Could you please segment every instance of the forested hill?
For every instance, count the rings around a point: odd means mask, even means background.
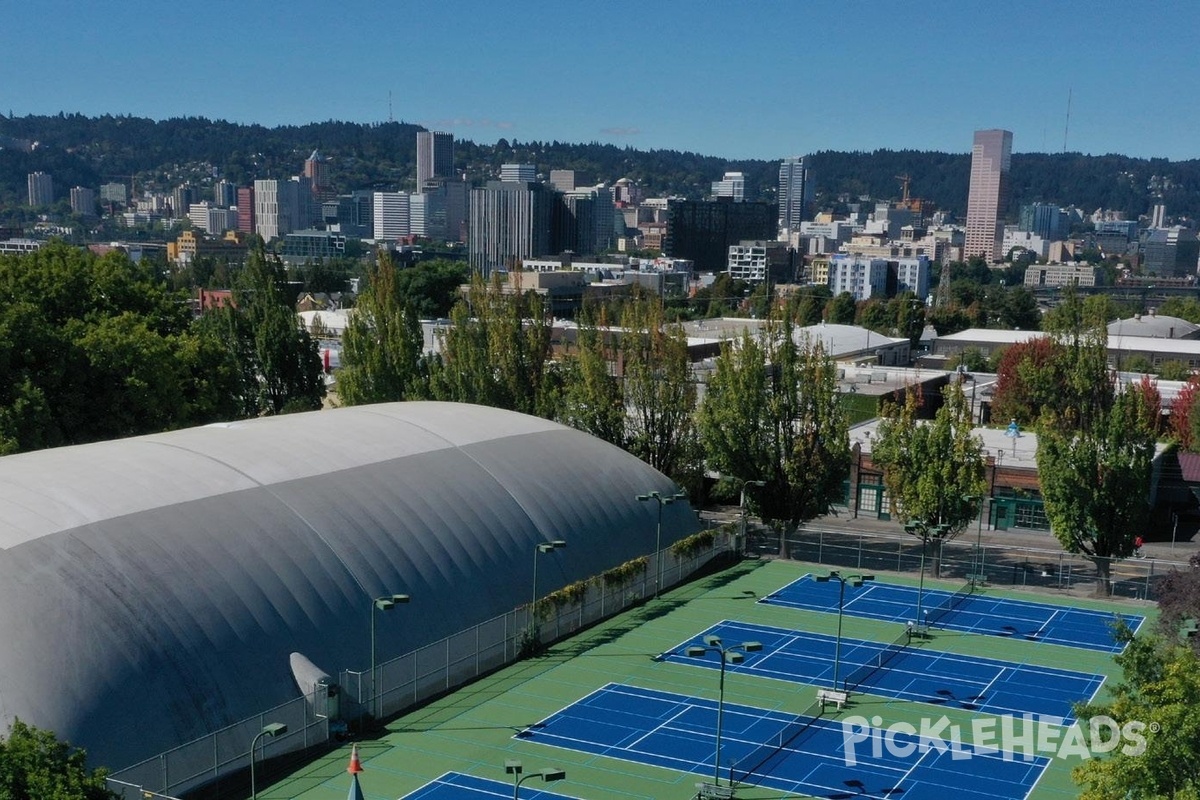
[[[333,121],[273,128],[193,118],[160,121],[120,116],[89,117],[63,114],[56,116],[0,117],[0,205],[24,203],[27,173],[39,170],[52,174],[59,195],[74,185],[95,186],[110,180],[128,183],[135,175],[138,187],[167,189],[184,181],[210,181],[214,174],[239,184],[266,177],[286,177],[301,171],[303,161],[315,148],[327,157],[334,189],[385,188],[414,189],[416,125],[401,123],[360,124]],[[612,182],[624,176],[640,184],[651,197],[672,194],[699,199],[726,170],[746,172],[747,199],[774,200],[778,161],[734,160],[670,150],[645,151],[595,143],[519,142],[502,139],[491,145],[456,140],[455,165],[477,183],[491,176],[502,162],[535,163],[544,174],[554,168],[579,170],[588,180]],[[1172,217],[1200,217],[1200,160],[1174,162],[1105,155],[1017,153],[1012,160],[1013,199],[1010,217],[1021,204],[1039,201],[1144,214],[1161,198]],[[911,177],[911,193],[963,217],[969,179],[969,154],[881,150],[873,152],[819,152],[811,155],[818,199],[826,206],[839,195],[899,198],[901,174]],[[33,152],[24,152],[3,137],[40,143]]]

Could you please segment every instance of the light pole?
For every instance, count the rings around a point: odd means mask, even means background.
[[[527,780],[534,777],[539,777],[545,782],[553,782],[565,779],[566,775],[564,770],[557,768],[546,768],[524,774],[522,763],[518,760],[505,760],[505,773],[513,776],[514,786],[513,799],[519,800],[519,787]]]
[[[535,547],[533,565],[533,580],[532,599],[530,607],[530,636],[536,636],[537,622],[536,604],[538,599],[537,580],[538,554],[551,552],[567,545],[566,540],[551,540],[553,541],[538,543]]]
[[[410,602],[410,597],[406,594],[394,594],[378,597],[373,600],[370,613],[371,617],[371,656],[370,663],[372,683],[372,692],[374,701],[372,705],[377,719],[382,717],[382,694],[379,690],[379,685],[376,660],[376,631],[375,614],[376,610],[383,611],[389,611],[397,604],[406,604]]]
[[[740,544],[741,548],[745,548],[746,536],[747,518],[746,497],[746,490],[748,486],[761,487],[765,486],[765,481],[759,480],[748,480],[742,482],[739,505],[741,522],[740,529]]]
[[[762,644],[753,640],[725,647],[719,637],[711,635],[705,638],[705,645],[695,645],[686,647],[685,654],[689,657],[703,657],[709,652],[717,652],[720,658],[720,672],[714,762],[714,784],[719,785],[724,693],[726,663],[740,664],[744,658],[743,653],[757,652],[762,650]]]
[[[663,496],[657,490],[636,496],[639,501],[647,502],[653,500],[658,502],[656,530],[655,559],[656,567],[655,600],[659,596],[662,580],[661,530],[662,509],[664,505],[669,505],[678,500],[686,499],[687,495],[681,492],[671,495]]]
[[[860,587],[864,582],[874,581],[874,575],[867,574],[852,576],[844,576],[838,571],[832,571],[826,576],[815,576],[816,582],[826,582],[836,579],[839,583],[837,634],[835,644],[835,656],[833,673],[832,688],[835,692],[839,690],[838,682],[840,667],[840,651],[842,635],[842,628],[845,586],[849,583],[854,588]]]
[[[287,725],[283,723],[273,722],[266,725],[252,739],[250,751],[250,760],[251,800],[256,800],[255,754],[259,740],[265,736],[273,738],[282,735],[287,732]]]
[[[973,570],[974,576],[971,581],[974,582],[983,580],[984,560],[981,541],[985,497],[978,495],[966,495],[963,499],[968,502],[977,502],[979,505],[976,550],[976,562]]]

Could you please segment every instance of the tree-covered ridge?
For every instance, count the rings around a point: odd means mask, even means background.
[[[55,116],[0,117],[0,135],[41,143],[32,153],[0,148],[0,205],[24,203],[27,173],[40,170],[53,174],[60,193],[73,185],[95,186],[104,181],[140,176],[144,184],[180,182],[189,174],[216,174],[241,185],[258,178],[291,176],[301,171],[303,160],[316,148],[329,159],[330,180],[337,191],[374,188],[415,189],[415,125],[396,122],[369,124],[332,121],[272,128],[191,117],[158,121],[127,116],[62,114]],[[590,180],[611,182],[624,177],[638,183],[649,196],[705,197],[725,171],[745,172],[747,199],[774,200],[778,177],[778,160],[737,160],[674,150],[640,150],[608,144],[498,140],[494,145],[461,140],[455,142],[455,167],[478,183],[494,175],[502,162],[534,163],[546,175],[550,169],[574,169]],[[1016,153],[1012,160],[1012,200],[1008,214],[1014,219],[1020,205],[1038,201],[1122,211],[1134,219],[1162,201],[1174,217],[1200,217],[1200,159],[1176,162],[1111,155]],[[813,154],[813,180],[819,200],[829,206],[839,197],[899,198],[900,175],[911,177],[911,193],[963,218],[969,182],[970,154],[883,149],[872,152],[821,151]]]

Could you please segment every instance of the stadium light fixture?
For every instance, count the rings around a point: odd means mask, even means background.
[[[376,611],[389,611],[399,604],[406,604],[410,602],[410,597],[406,594],[392,594],[379,597],[373,599],[370,612],[371,617],[370,636],[371,652],[370,656],[371,686],[374,701],[371,706],[375,711],[377,719],[382,717],[383,711],[382,692],[379,691],[379,678],[376,659]]]
[[[831,688],[835,691],[839,691],[840,654],[842,637],[842,629],[845,586],[849,584],[854,588],[861,587],[864,582],[874,581],[874,575],[868,574],[844,576],[838,571],[831,571],[828,575],[820,576],[815,576],[815,581],[824,583],[833,580],[837,580],[839,584],[838,615],[835,649],[835,655]]]
[[[743,662],[745,653],[758,652],[762,650],[762,643],[755,641],[749,641],[725,647],[719,637],[712,635],[705,637],[705,645],[692,645],[685,648],[685,656],[702,659],[709,652],[719,653],[720,663],[719,668],[720,672],[714,760],[714,784],[720,786],[720,767],[722,736],[725,675],[727,663],[738,664]]]

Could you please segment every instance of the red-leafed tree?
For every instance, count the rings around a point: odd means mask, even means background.
[[[997,368],[998,378],[993,401],[993,418],[997,420],[1014,419],[1028,427],[1037,421],[1044,406],[1055,404],[1061,396],[1063,383],[1062,364],[1065,354],[1065,346],[1050,337],[1045,336],[1014,344],[1006,349]]]
[[[1130,385],[1130,390],[1139,393],[1142,399],[1141,406],[1148,411],[1148,423],[1152,432],[1156,437],[1161,433],[1164,426],[1162,419],[1162,397],[1156,381],[1151,375],[1143,375],[1140,380]]]
[[[1195,414],[1196,403],[1200,396],[1200,376],[1192,376],[1180,390],[1172,406],[1169,421],[1170,434],[1178,442],[1180,447],[1186,451],[1192,451],[1196,443],[1192,427],[1192,419]]]

